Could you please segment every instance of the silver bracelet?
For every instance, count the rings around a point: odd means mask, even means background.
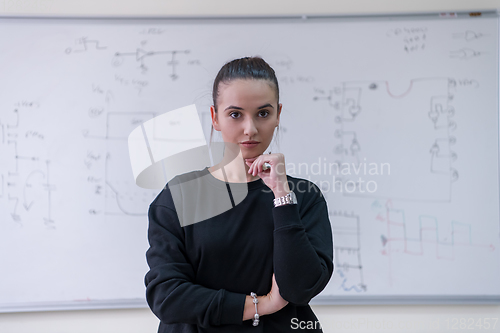
[[[256,312],[254,316],[253,322],[253,326],[257,326],[259,323],[259,315],[257,311],[257,306],[258,302],[257,295],[253,292],[251,292],[250,295],[253,299],[253,303],[255,304],[255,310]]]

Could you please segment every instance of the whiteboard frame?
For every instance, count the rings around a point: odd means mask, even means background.
[[[312,299],[309,304],[315,306],[344,305],[458,305],[462,304],[471,305],[500,305],[500,296],[476,295],[464,295],[444,296],[440,297],[435,295],[399,295],[397,296],[318,296]],[[55,311],[70,311],[93,310],[116,309],[138,309],[149,308],[145,299],[120,299],[114,300],[67,302],[49,302],[14,304],[0,304],[0,313],[40,312]]]
[[[154,23],[158,21],[162,23],[177,23],[182,22],[188,24],[203,22],[238,21],[245,20],[245,23],[274,20],[285,22],[293,22],[310,20],[347,21],[367,21],[413,19],[432,19],[439,20],[470,17],[470,13],[482,13],[477,19],[488,18],[497,18],[497,30],[499,30],[497,45],[499,51],[497,60],[500,60],[500,8],[495,10],[481,11],[469,11],[447,12],[454,13],[457,17],[441,17],[440,13],[434,12],[352,15],[307,15],[285,16],[202,16],[190,17],[186,16],[178,17],[167,16],[149,17],[123,16],[119,17],[105,17],[83,16],[68,17],[48,16],[12,16],[0,15],[0,22],[9,20],[16,21],[71,21],[75,23],[111,21],[111,24],[121,21],[139,23]],[[325,296],[319,295],[311,300],[309,304],[317,306],[328,305],[452,305],[464,304],[469,305],[500,305],[500,295],[426,295],[368,296]],[[0,313],[89,310],[112,309],[136,309],[149,307],[145,298],[129,299],[49,302],[19,303],[0,303]],[[500,65],[497,61],[497,76],[498,88],[500,89]],[[500,115],[497,134],[498,144],[500,149]],[[500,189],[500,150],[498,158],[499,187]],[[499,110],[500,100],[500,90],[497,95],[497,110]]]
[[[361,20],[388,20],[393,19],[397,20],[406,19],[448,19],[465,18],[470,17],[470,13],[482,13],[477,19],[500,16],[500,8],[488,10],[467,11],[419,12],[391,13],[385,14],[373,13],[350,15],[352,14],[344,14],[309,15],[305,14],[301,15],[254,15],[244,16],[240,15],[222,16],[170,16],[166,15],[162,16],[98,16],[100,17],[92,16],[45,16],[41,15],[27,16],[0,15],[0,20],[34,20],[47,21],[51,20],[62,21],[73,21],[77,20],[82,21],[143,21],[149,23],[154,23],[154,21],[160,21],[166,23],[165,21],[173,21],[170,23],[178,23],[183,20],[186,23],[191,23],[203,21],[230,21],[235,20],[239,21],[244,20],[291,20],[295,21],[299,20],[314,20],[323,19],[344,21]],[[457,15],[454,17],[441,17],[441,14],[452,14]]]

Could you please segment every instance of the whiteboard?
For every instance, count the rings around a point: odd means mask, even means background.
[[[132,129],[160,114],[195,103],[208,141],[210,133],[211,88],[216,74],[225,62],[238,57],[260,54],[276,71],[280,83],[282,108],[280,143],[269,148],[285,155],[288,175],[309,179],[321,187],[327,201],[334,236],[335,272],[328,286],[311,303],[376,303],[497,302],[500,298],[498,279],[500,271],[498,149],[498,19],[496,14],[473,17],[461,14],[456,17],[427,16],[367,18],[131,20],[0,19],[0,109],[0,312],[18,311],[146,306],[143,277],[147,271],[147,208],[160,190],[143,190],[134,184],[126,140]]]

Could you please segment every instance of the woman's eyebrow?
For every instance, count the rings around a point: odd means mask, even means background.
[[[268,107],[274,108],[273,107],[272,105],[268,103],[269,104],[266,104],[258,108],[259,109],[260,109]]]
[[[226,107],[224,111],[226,111],[230,109],[244,110],[243,109],[243,108],[231,105],[227,107]]]
[[[224,112],[225,111],[229,109],[245,110],[243,108],[231,105],[226,108],[225,108]],[[262,106],[261,106],[257,108],[260,109],[268,107],[274,108],[273,107],[270,103],[266,104]]]

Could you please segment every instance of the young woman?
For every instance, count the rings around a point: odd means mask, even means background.
[[[332,234],[326,202],[318,187],[310,181],[286,175],[284,155],[279,153],[263,154],[268,147],[279,123],[282,106],[279,102],[279,89],[274,70],[260,57],[248,57],[227,62],[218,73],[213,85],[212,128],[221,132],[225,147],[224,157],[220,164],[174,177],[150,205],[148,236],[150,247],[146,255],[150,269],[145,278],[147,302],[160,321],[159,332],[192,333],[197,332],[322,332],[320,323],[308,304],[310,300],[325,288],[333,272],[333,249]],[[223,202],[225,197],[232,205],[223,209],[213,209],[214,205]],[[177,190],[179,185],[188,183],[193,191]],[[208,215],[197,214],[213,210]],[[188,217],[198,216],[186,223]]]

